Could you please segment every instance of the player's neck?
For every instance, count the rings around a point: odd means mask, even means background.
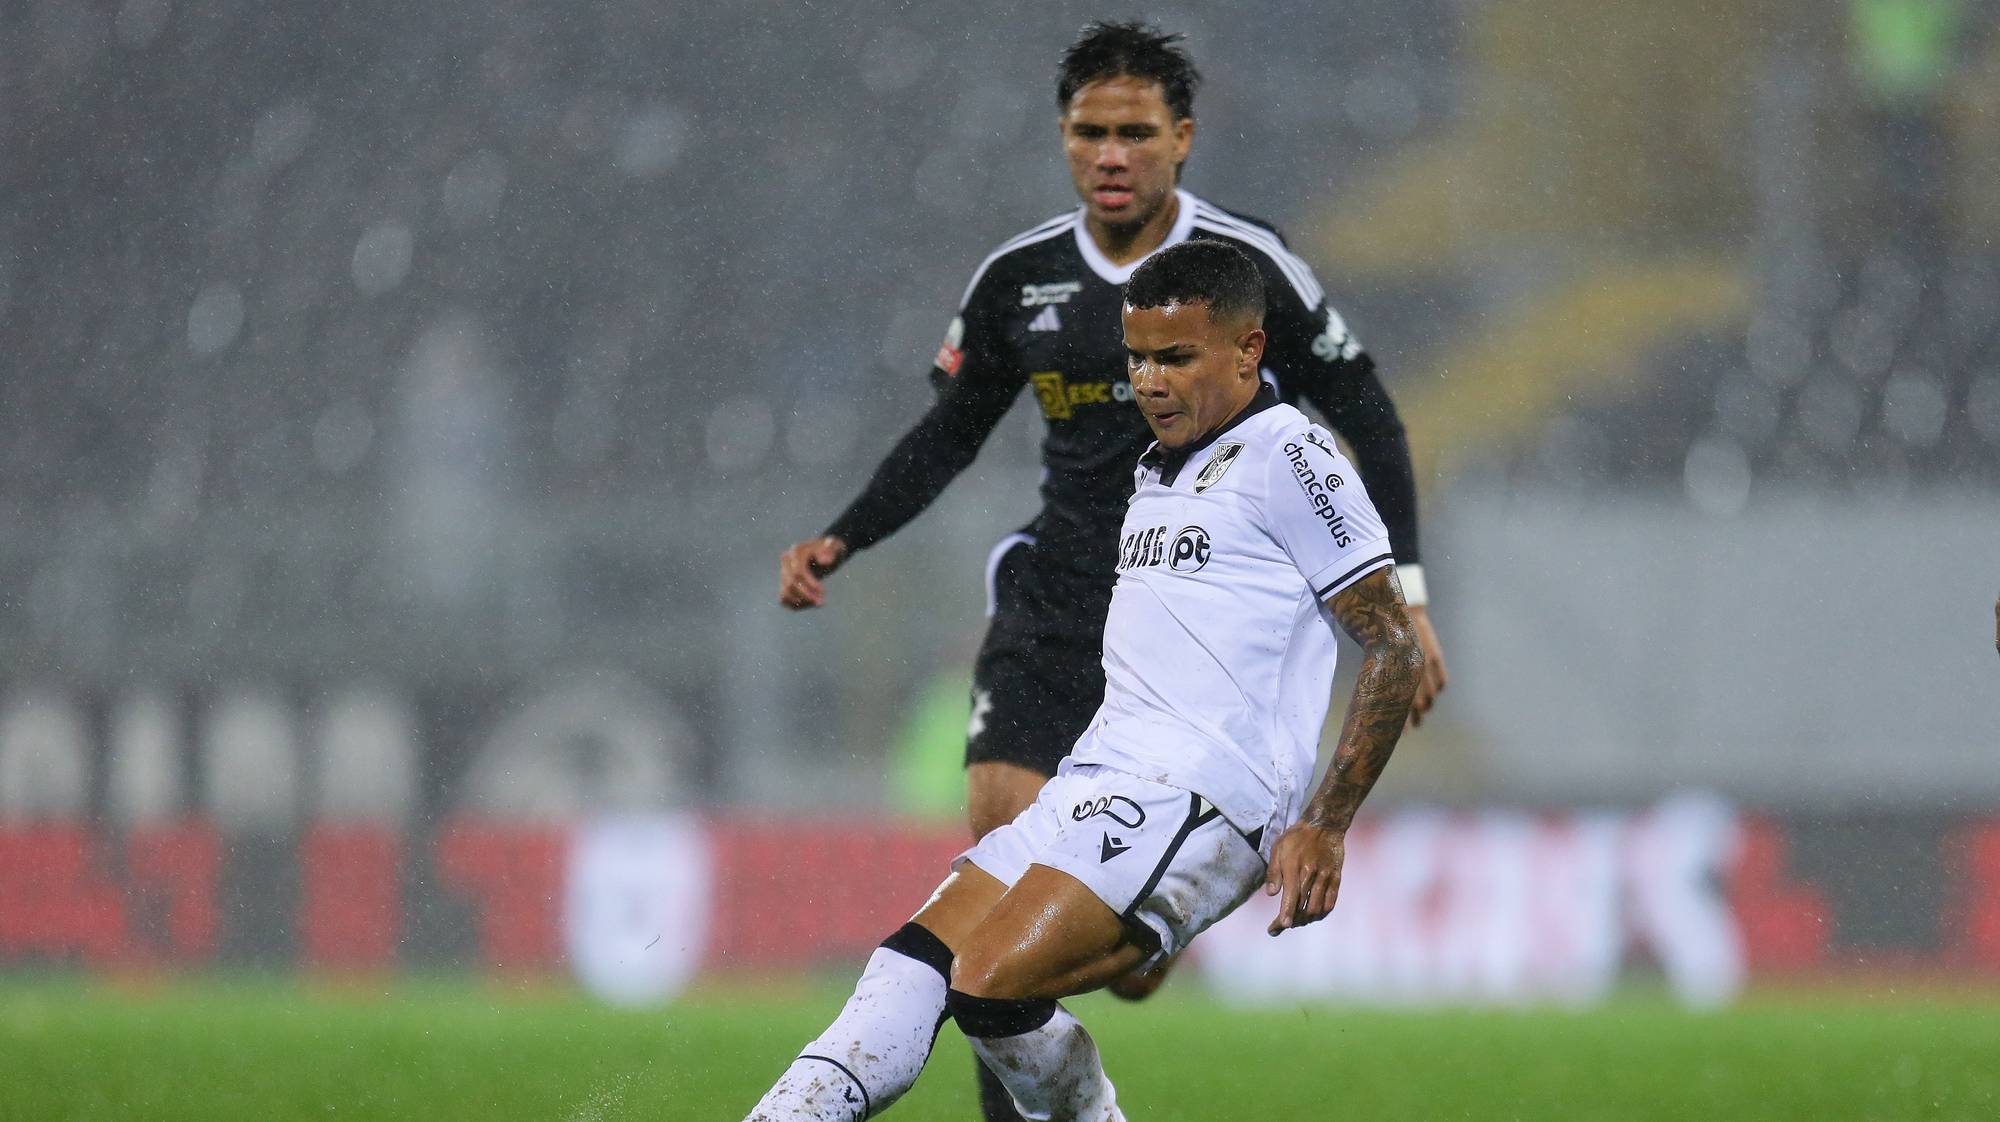
[[[1085,226],[1097,248],[1112,264],[1122,266],[1143,258],[1161,246],[1175,225],[1179,212],[1179,198],[1176,190],[1169,195],[1165,204],[1143,223],[1131,226],[1113,226],[1086,215]]]

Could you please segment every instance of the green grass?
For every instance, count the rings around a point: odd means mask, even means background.
[[[566,992],[401,983],[386,991],[308,989],[281,983],[206,982],[145,989],[66,981],[0,981],[0,1121],[69,1119],[228,1120],[739,1120],[796,1049],[824,1025],[844,993],[832,983],[707,989],[668,1009],[641,1013],[607,1010]],[[1250,1012],[1212,1005],[1186,984],[1136,1008],[1094,996],[1072,1004],[1096,1035],[1132,1120],[1679,1119],[2000,1119],[2000,1004],[1991,995],[1908,999],[1800,995],[1760,997],[1723,1014],[1689,1015],[1660,1000],[1630,996],[1591,1012],[1378,1013],[1323,1008]],[[948,1027],[925,1078],[889,1118],[974,1120],[966,1046]]]

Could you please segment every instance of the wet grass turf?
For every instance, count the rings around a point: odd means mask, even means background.
[[[0,1120],[458,1119],[462,1120],[739,1120],[798,1047],[824,1026],[844,994],[837,984],[713,987],[651,1013],[608,1010],[569,993],[446,984],[334,989],[238,982],[134,986],[0,979]],[[1366,1013],[1321,1007],[1250,1012],[1214,1005],[1185,984],[1137,1008],[1095,996],[1072,1004],[1097,1036],[1133,1122],[1323,1119],[2000,1119],[2000,1000],[1996,995],[1901,997],[1767,995],[1723,1013],[1695,1016],[1656,999],[1626,998],[1590,1012]],[[947,1027],[925,1078],[888,1118],[974,1120],[967,1047]]]

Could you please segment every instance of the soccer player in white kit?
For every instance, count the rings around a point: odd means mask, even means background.
[[[931,899],[875,952],[841,1015],[789,1067],[748,1117],[753,1122],[869,1119],[912,1087],[945,1020],[952,1018],[1028,1120],[1122,1120],[1093,1039],[1057,999],[1099,988],[1138,967],[1173,955],[1262,886],[1281,899],[1271,935],[1324,918],[1338,894],[1346,831],[1401,735],[1424,661],[1402,599],[1385,530],[1356,473],[1326,432],[1260,382],[1264,288],[1253,262],[1229,244],[1193,240],[1159,251],[1127,281],[1122,312],[1130,381],[1156,442],[1142,457],[1122,529],[1117,579],[1104,633],[1105,701],[1033,806],[964,853]],[[1360,645],[1364,657],[1330,768],[1315,789],[1310,783],[1334,673],[1336,623]]]

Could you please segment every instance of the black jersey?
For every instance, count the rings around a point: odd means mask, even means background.
[[[862,493],[826,531],[858,551],[886,537],[924,509],[973,458],[1024,387],[1030,388],[1048,427],[1042,445],[1042,510],[1023,532],[1034,540],[1035,566],[1052,588],[1044,603],[1060,607],[1032,623],[1036,631],[1095,642],[1108,607],[1121,524],[1137,460],[1153,439],[1127,381],[1121,317],[1123,284],[1140,264],[1114,265],[1095,246],[1078,208],[1003,242],[974,272],[931,373],[937,396],[933,406],[884,459]],[[1329,305],[1310,269],[1289,251],[1276,229],[1179,191],[1177,220],[1162,247],[1193,237],[1223,240],[1245,251],[1264,275],[1267,295],[1265,377],[1285,400],[1311,402],[1348,443],[1385,523],[1400,563],[1418,563],[1414,479],[1403,428],[1366,352]]]

